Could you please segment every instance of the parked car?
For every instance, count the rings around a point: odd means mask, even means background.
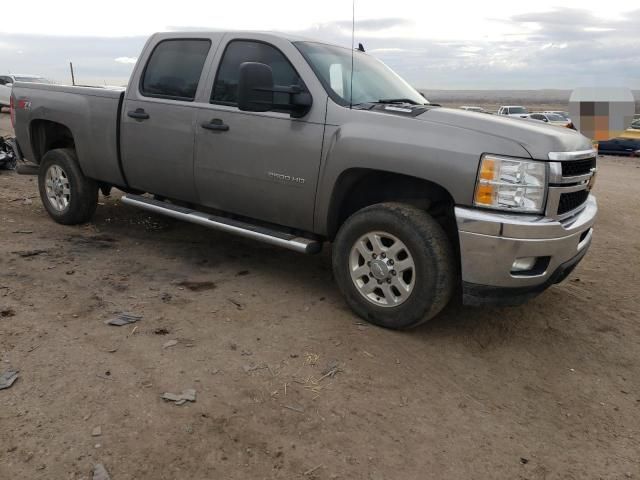
[[[555,114],[560,116],[566,120],[570,122],[572,122],[572,121],[570,117],[569,112],[563,111],[545,111],[540,113],[549,114]]]
[[[529,114],[529,118],[533,120],[541,121],[548,124],[567,128],[576,129],[571,121],[566,119],[560,115],[552,113],[536,113]]]
[[[52,83],[44,77],[32,75],[12,74],[0,75],[0,107],[5,106],[9,106],[11,91],[13,84],[18,81],[28,83]]]
[[[153,34],[140,55],[125,92],[99,88],[16,83],[12,94],[12,117],[18,142],[20,172],[37,170],[40,196],[47,212],[59,224],[77,224],[89,221],[97,208],[99,190],[108,193],[113,186],[125,192],[121,203],[304,253],[317,253],[326,241],[333,242],[332,259],[334,277],[352,310],[368,321],[389,328],[409,328],[436,316],[458,290],[465,304],[520,304],[566,277],[588,252],[598,205],[591,191],[597,157],[590,140],[574,131],[434,106],[381,62],[363,52],[289,36],[251,32]],[[21,157],[28,159],[37,168],[27,168]],[[351,85],[351,66],[358,72]]]
[[[624,131],[620,136],[620,138],[633,139],[640,139],[640,118],[639,120],[635,120],[630,124],[629,128]]]
[[[487,110],[481,107],[475,106],[462,106],[459,108],[463,110],[470,111],[480,113],[485,113],[485,114],[489,113]]]
[[[497,113],[499,115],[512,117],[527,118],[529,114],[528,109],[522,106],[501,106]]]
[[[601,154],[631,156],[640,156],[640,138],[635,139],[633,138],[616,138],[606,141],[600,141],[598,144],[598,152]]]

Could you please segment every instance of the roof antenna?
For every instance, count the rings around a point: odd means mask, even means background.
[[[355,0],[352,0],[352,46],[351,53],[352,51],[351,65],[351,69],[350,92],[350,110],[353,106],[353,89],[354,67],[354,61],[355,39]]]

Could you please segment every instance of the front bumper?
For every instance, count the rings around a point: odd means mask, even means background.
[[[522,303],[535,296],[553,284],[562,281],[585,255],[591,243],[594,222],[597,214],[597,203],[595,197],[590,195],[583,209],[571,217],[561,221],[545,217],[491,212],[472,208],[456,207],[455,211],[459,234],[463,291],[463,302],[470,305],[489,304],[513,305]],[[538,258],[535,268],[525,272],[512,272],[514,260],[531,257]]]

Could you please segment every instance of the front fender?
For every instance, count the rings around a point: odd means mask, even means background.
[[[347,170],[359,168],[386,171],[426,180],[443,188],[449,193],[457,205],[471,205],[474,191],[479,159],[483,153],[493,153],[530,159],[528,152],[515,141],[455,126],[359,110],[352,110],[334,105],[334,117],[341,125],[327,125],[324,141],[323,156],[320,170],[315,221],[316,233],[327,235],[332,197],[339,178]]]

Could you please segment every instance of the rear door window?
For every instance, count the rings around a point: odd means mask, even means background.
[[[297,85],[304,88],[302,80],[286,57],[274,46],[262,42],[243,40],[234,40],[228,44],[219,66],[211,96],[210,103],[233,106],[237,106],[237,96],[240,64],[247,62],[256,62],[266,64],[272,68],[274,85],[285,86]],[[274,104],[283,104],[288,103],[288,93],[274,93]]]
[[[154,49],[145,68],[141,84],[141,93],[145,96],[187,101],[194,101],[202,72],[211,44],[210,40],[204,39],[178,39],[161,41]]]

